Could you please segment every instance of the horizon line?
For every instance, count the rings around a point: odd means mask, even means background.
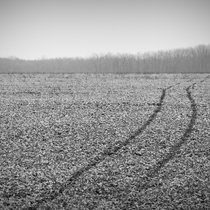
[[[47,60],[66,59],[76,59],[87,60],[92,58],[108,56],[118,57],[121,56],[135,56],[139,57],[144,56],[149,56],[147,57],[153,56],[160,53],[164,53],[182,50],[195,49],[199,47],[210,47],[210,43],[208,44],[199,44],[192,46],[184,47],[180,47],[167,49],[163,49],[151,51],[139,52],[141,51],[134,53],[125,53],[127,52],[119,53],[114,53],[110,52],[104,53],[92,53],[91,55],[87,56],[72,56],[66,57],[68,56],[62,57],[52,57],[42,56],[39,58],[32,58],[26,59],[28,58],[22,58],[14,55],[5,57],[0,57],[0,59],[20,60],[25,61],[36,61]]]

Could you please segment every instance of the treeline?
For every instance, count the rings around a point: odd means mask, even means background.
[[[62,72],[67,73],[210,73],[210,45],[202,45],[194,48],[180,49],[168,51],[163,51],[155,53],[146,54],[138,55],[112,55],[110,54],[102,56],[94,56],[86,59],[82,58],[64,58],[52,59],[30,60],[23,60],[15,58],[0,58],[0,73],[51,73],[49,72],[60,73]]]

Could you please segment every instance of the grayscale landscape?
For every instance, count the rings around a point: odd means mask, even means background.
[[[180,210],[210,210],[210,30],[209,26],[210,14],[210,0],[204,0],[87,0],[0,0],[0,210]]]

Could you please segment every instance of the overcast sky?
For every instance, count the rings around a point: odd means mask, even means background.
[[[94,54],[114,53],[137,53],[178,48],[193,46],[201,44],[210,44],[210,0],[0,0],[0,57],[6,57],[13,56],[21,58],[28,59],[63,57],[75,57],[79,56],[83,57],[90,56]]]

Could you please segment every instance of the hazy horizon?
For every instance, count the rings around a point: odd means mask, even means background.
[[[199,45],[210,45],[210,32],[208,20],[210,19],[209,8],[210,10],[210,1],[206,0],[185,0],[181,1],[165,0],[147,0],[149,1],[135,0],[131,1],[127,0],[109,0],[103,1],[91,0],[87,1],[75,0],[47,0],[43,1],[39,0],[21,0],[17,1],[7,0],[2,0],[0,3],[0,23],[1,27],[0,52],[0,57],[16,57],[22,59],[61,58],[83,57],[89,57],[94,55],[115,54],[132,54],[162,51],[169,50],[192,47]]]
[[[34,58],[23,58],[15,56],[0,57],[2,59],[12,59],[10,60],[16,59],[28,61],[41,60],[66,59],[88,59],[104,57],[108,56],[117,57],[125,56],[126,57],[132,56],[142,58],[146,56],[147,57],[152,57],[159,54],[164,53],[168,54],[168,52],[172,54],[171,55],[176,51],[191,50],[195,50],[200,47],[210,48],[210,44],[205,44],[207,45],[201,44],[200,45],[192,46],[181,48],[177,48],[161,50],[153,51],[147,51],[140,53],[141,52],[135,53],[110,53],[110,52],[98,54],[97,53],[87,56],[69,56],[61,57],[46,57],[46,56]]]

